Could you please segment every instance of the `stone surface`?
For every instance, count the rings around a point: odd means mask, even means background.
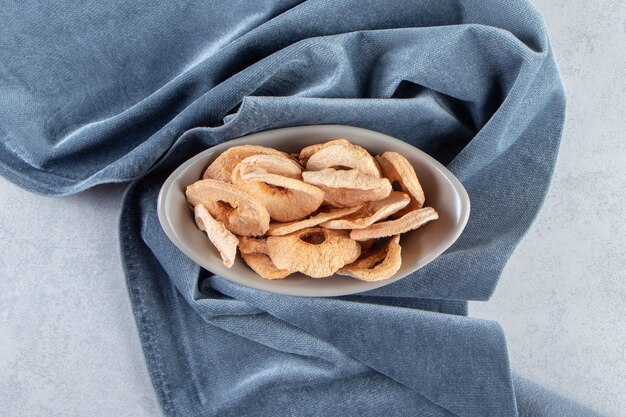
[[[568,93],[568,111],[563,143],[552,187],[539,217],[511,259],[490,302],[471,304],[471,314],[503,323],[514,370],[608,416],[626,416],[626,269],[626,82],[626,6],[622,0],[603,0],[595,2],[538,0],[538,8],[544,13]],[[123,186],[103,186],[72,197],[57,199],[35,196],[0,178],[0,341],[0,414],[10,416],[151,416],[160,415],[141,354],[118,253],[117,219]]]
[[[499,321],[505,329],[512,368],[524,376],[609,416],[626,416],[626,192],[626,2],[605,0],[595,2],[542,0],[535,3],[544,15],[568,96],[567,113],[562,145],[552,185],[543,208],[533,226],[512,256],[490,301],[470,305],[470,315]]]
[[[0,178],[0,261],[0,415],[20,417],[58,417],[111,416],[127,417],[159,416],[160,412],[148,376],[135,326],[118,250],[117,218],[123,190],[121,186],[98,187],[76,196],[60,199],[42,197],[28,193]]]

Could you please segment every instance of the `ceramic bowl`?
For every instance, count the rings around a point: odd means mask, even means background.
[[[242,137],[207,149],[184,163],[170,175],[163,185],[158,198],[158,216],[165,233],[180,250],[199,265],[215,274],[242,285],[265,291],[300,296],[335,296],[359,293],[387,285],[409,275],[431,262],[453,244],[462,232],[468,220],[470,209],[469,197],[459,180],[446,168],[427,154],[407,143],[384,134],[369,130],[341,125],[313,125],[269,130]],[[260,277],[246,265],[239,255],[231,268],[225,268],[220,256],[205,234],[196,227],[191,209],[185,199],[185,190],[188,185],[200,179],[207,166],[219,155],[230,147],[247,144],[269,147],[292,153],[306,146],[340,137],[361,146],[374,155],[389,151],[395,151],[405,156],[414,167],[426,196],[426,205],[435,208],[440,218],[416,230],[403,234],[401,238],[402,264],[398,272],[390,279],[374,282],[364,282],[353,278],[337,275],[320,279],[315,279],[296,273],[283,280],[267,280]]]

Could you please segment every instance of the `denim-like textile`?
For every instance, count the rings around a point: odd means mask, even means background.
[[[150,375],[165,416],[583,416],[595,414],[510,373],[503,330],[496,322],[467,318],[467,300],[486,300],[492,293],[503,266],[541,206],[553,170],[564,117],[564,94],[542,18],[527,1],[397,0],[280,0],[157,2],[88,0],[81,2],[1,2],[0,40],[0,166],[3,176],[37,193],[68,195],[98,184],[134,180],[125,197],[120,221],[121,247],[129,290]],[[473,209],[466,229],[458,241],[433,263],[404,279],[368,293],[338,298],[300,298],[247,289],[204,271],[175,248],[158,225],[155,198],[163,181],[180,163],[207,147],[253,132],[285,126],[331,123],[359,126],[392,135],[421,148],[448,166],[469,191]]]

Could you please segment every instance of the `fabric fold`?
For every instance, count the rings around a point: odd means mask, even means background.
[[[414,390],[425,398],[458,415],[465,415],[470,409],[489,415],[515,415],[515,404],[503,331],[497,323],[460,316],[380,305],[366,307],[362,304],[328,299],[302,298],[282,296],[256,291],[249,291],[240,287],[233,291],[234,284],[222,279],[217,279],[214,285],[221,293],[234,295],[247,300],[273,316],[330,342],[344,353],[386,376]],[[297,310],[292,307],[295,301],[298,306]]]

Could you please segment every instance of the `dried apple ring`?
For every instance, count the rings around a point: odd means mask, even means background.
[[[306,147],[301,150],[299,154],[299,159],[302,165],[306,165],[306,164],[311,156],[326,147],[337,145],[350,145],[351,143],[347,140],[343,138],[339,138],[324,143],[312,145]]]
[[[324,192],[312,185],[296,179],[269,173],[261,168],[250,170],[249,166],[240,164],[232,172],[232,182],[238,187],[256,196],[263,205],[272,219],[282,222],[287,222],[301,219],[309,215],[320,207],[324,199]]]
[[[331,209],[330,207],[328,211],[322,211],[306,219],[287,223],[270,223],[270,227],[267,233],[269,235],[276,235],[276,236],[289,234],[302,229],[316,226],[330,220],[345,216],[355,212],[361,208],[361,206],[356,206],[354,207]]]
[[[363,229],[355,229],[350,232],[350,237],[358,241],[386,237],[407,232],[418,228],[429,222],[438,218],[438,214],[432,207],[426,207],[408,213],[398,219],[374,224]]]
[[[266,279],[273,280],[285,278],[292,273],[287,270],[277,268],[270,259],[268,255],[259,252],[245,253],[242,252],[241,255],[246,264],[260,276]]]
[[[250,237],[242,236],[239,240],[239,244],[238,246],[241,253],[253,253],[257,252],[260,253],[267,254],[267,242],[265,237]]]
[[[336,144],[331,146],[327,146],[315,153],[309,158],[306,164],[307,171],[319,171],[327,168],[342,167],[355,169],[367,175],[380,178],[381,173],[375,160],[364,148],[353,144]]]
[[[225,266],[229,268],[233,266],[237,251],[237,246],[239,242],[236,236],[228,230],[226,229],[224,225],[213,218],[208,211],[202,204],[197,204],[194,209],[194,215],[196,223],[201,230],[205,231],[209,239],[219,252]]]
[[[386,218],[400,210],[410,203],[410,197],[404,193],[392,191],[389,196],[383,199],[366,203],[361,209],[343,218],[340,218],[322,223],[320,226],[331,229],[361,229],[369,226],[378,221]]]
[[[362,252],[371,249],[377,241],[378,243],[378,239],[371,239],[367,240],[359,241],[358,242],[361,247]]]
[[[262,235],[269,229],[269,215],[263,204],[246,191],[240,189],[234,185],[211,179],[197,181],[186,188],[186,195],[188,203],[195,207],[199,204],[204,205],[213,218],[222,223],[231,232],[241,236],[255,236]]]
[[[301,174],[303,170],[302,166],[295,160],[288,158],[283,155],[279,155],[257,154],[245,158],[239,163],[241,175],[245,175],[248,171],[262,170],[268,173],[280,175],[286,177],[297,179],[301,179]],[[232,172],[231,174],[231,182],[232,180]]]
[[[397,181],[402,191],[406,193],[411,197],[411,201],[408,206],[398,212],[396,216],[400,217],[409,212],[418,209],[422,207],[425,201],[425,196],[423,190],[413,167],[405,157],[396,152],[386,152],[381,156],[377,156],[376,158],[382,170],[383,174],[392,184]]]
[[[217,157],[204,172],[202,179],[213,179],[229,183],[231,180],[231,174],[236,165],[244,159],[250,156],[260,154],[282,156],[291,160],[291,157],[287,153],[270,148],[254,145],[243,145],[229,148]]]
[[[400,235],[394,235],[385,245],[377,249],[365,252],[354,262],[338,270],[338,274],[350,276],[364,281],[371,282],[378,281],[390,278],[398,271],[401,265],[401,247],[399,243]]]
[[[350,238],[347,232],[327,229],[318,227],[305,229],[283,236],[270,236],[267,240],[268,255],[277,268],[292,271],[298,271],[311,277],[316,278],[328,277],[345,265],[357,259],[361,251],[359,244]]]
[[[367,175],[355,169],[345,170],[338,170],[331,168],[327,168],[319,171],[306,171],[302,173],[303,180],[308,183],[315,185],[324,192],[324,201],[333,206],[338,207],[349,207],[385,198],[391,193],[392,189],[390,182],[385,178],[379,178]]]

